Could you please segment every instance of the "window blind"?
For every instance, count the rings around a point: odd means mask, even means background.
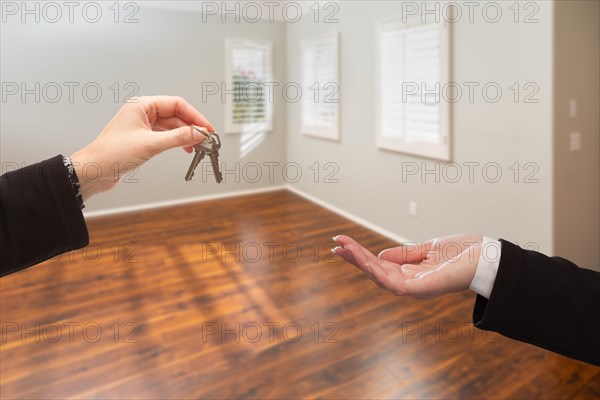
[[[338,129],[338,103],[339,99],[338,64],[338,33],[334,33],[315,38],[305,39],[302,43],[302,88],[303,92],[302,103],[302,133],[334,139],[339,137]]]
[[[227,40],[227,55],[226,66],[228,70],[227,90],[231,92],[226,93],[226,131],[232,133],[240,133],[249,129],[267,131],[271,129],[271,114],[272,106],[269,102],[269,88],[264,84],[272,81],[272,55],[271,44],[267,42],[236,40]]]
[[[408,143],[415,142],[440,143],[443,139],[440,127],[441,100],[439,96],[441,79],[440,28],[436,23],[421,26],[400,28],[383,32],[381,36],[381,115],[381,134],[385,137],[399,138]]]
[[[267,80],[269,74],[268,67],[268,55],[266,49],[254,48],[234,48],[232,56],[233,71],[232,78],[232,83],[234,92],[233,109],[233,124],[239,124],[258,123],[266,121],[266,102],[268,98],[264,92],[265,88],[264,84]]]

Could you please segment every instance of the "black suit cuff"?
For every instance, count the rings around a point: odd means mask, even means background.
[[[500,332],[503,328],[508,317],[518,288],[516,283],[519,282],[518,256],[520,248],[512,243],[511,243],[500,238],[502,249],[500,263],[492,291],[489,300],[479,294],[477,296],[473,312],[473,324],[480,329]]]
[[[89,242],[87,227],[79,204],[71,185],[62,155],[41,162],[0,176],[0,228],[1,232],[0,245],[2,251],[0,255],[0,276],[8,274],[41,262],[62,253],[87,246]]]

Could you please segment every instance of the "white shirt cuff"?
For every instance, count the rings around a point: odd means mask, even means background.
[[[501,243],[497,240],[487,237],[483,237],[482,247],[475,274],[469,288],[484,297],[489,299],[492,291],[500,262],[501,252]]]

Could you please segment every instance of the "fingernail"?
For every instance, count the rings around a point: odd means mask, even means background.
[[[336,252],[339,247],[340,246],[337,246],[333,248],[332,247],[331,251],[333,254],[337,254]]]
[[[339,236],[338,234],[337,236],[335,236],[332,238],[334,242],[338,243],[337,242],[337,240]]]
[[[392,250],[393,249],[387,248],[389,249],[385,249],[380,252],[377,256],[377,258],[381,258],[382,255],[386,252],[388,252]]]

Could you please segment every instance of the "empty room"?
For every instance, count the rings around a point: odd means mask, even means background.
[[[0,399],[600,399],[600,1],[279,1],[1,1],[0,59]]]

